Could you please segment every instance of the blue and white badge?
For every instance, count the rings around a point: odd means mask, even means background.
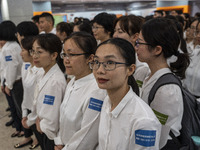
[[[30,65],[31,64],[25,64],[25,70],[27,70]]]
[[[9,56],[5,56],[5,61],[12,61],[12,56],[10,54]]]
[[[156,131],[154,130],[136,130],[135,133],[135,143],[142,146],[146,147],[150,147],[155,145],[156,135]]]
[[[54,104],[55,96],[45,95],[44,101],[43,102],[44,104],[53,105]]]
[[[90,100],[88,108],[92,109],[96,111],[99,111],[100,113],[103,103],[103,101],[93,98],[90,98]]]

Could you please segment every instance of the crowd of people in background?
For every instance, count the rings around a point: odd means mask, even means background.
[[[117,18],[114,14],[103,12],[96,15],[93,20],[75,17],[73,23],[61,22],[55,25],[53,15],[45,12],[40,15],[32,17],[32,21],[24,21],[16,25],[11,20],[0,22],[0,63],[1,89],[5,96],[8,103],[8,109],[11,113],[11,119],[5,126],[12,126],[17,130],[10,136],[14,138],[24,136],[20,143],[16,143],[14,147],[19,148],[29,145],[31,150],[39,146],[44,150],[147,150],[178,150],[178,146],[169,133],[173,132],[176,138],[180,136],[181,124],[184,109],[182,92],[180,86],[173,84],[167,84],[158,89],[151,104],[148,103],[150,91],[158,79],[165,74],[172,73],[182,81],[182,85],[198,99],[200,98],[200,65],[199,61],[200,53],[200,12],[196,13],[194,17],[187,13],[175,10],[168,12],[161,10],[156,10],[153,15],[144,17],[131,14]]]

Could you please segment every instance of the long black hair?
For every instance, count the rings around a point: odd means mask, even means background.
[[[178,49],[180,41],[180,37],[177,31],[176,26],[172,20],[165,18],[155,18],[148,21],[143,25],[142,30],[142,34],[144,38],[145,41],[150,44],[149,49],[150,50],[158,45],[162,47],[162,52],[164,56],[166,59],[172,56],[173,55],[177,56],[177,61],[172,63],[170,63],[170,70],[182,79],[185,78],[185,72],[190,62],[189,57],[187,53],[179,53]]]

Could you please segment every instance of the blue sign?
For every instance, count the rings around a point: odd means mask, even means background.
[[[43,102],[44,104],[53,105],[54,104],[55,96],[45,95],[44,101]]]
[[[90,100],[88,108],[95,110],[100,112],[103,104],[103,101],[93,98],[90,98]]]
[[[31,64],[25,64],[25,70],[27,70],[30,65]]]
[[[154,130],[136,130],[135,133],[135,143],[142,146],[146,147],[150,147],[155,145],[156,135],[156,131]]]
[[[5,60],[8,61],[12,61],[12,56],[11,55],[9,56],[5,56]]]

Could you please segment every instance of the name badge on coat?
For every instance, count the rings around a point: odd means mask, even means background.
[[[93,98],[90,98],[90,100],[88,108],[92,109],[96,111],[99,111],[100,113],[103,103],[103,101]]]
[[[44,104],[53,105],[54,104],[55,96],[47,95],[46,94],[43,102]]]

